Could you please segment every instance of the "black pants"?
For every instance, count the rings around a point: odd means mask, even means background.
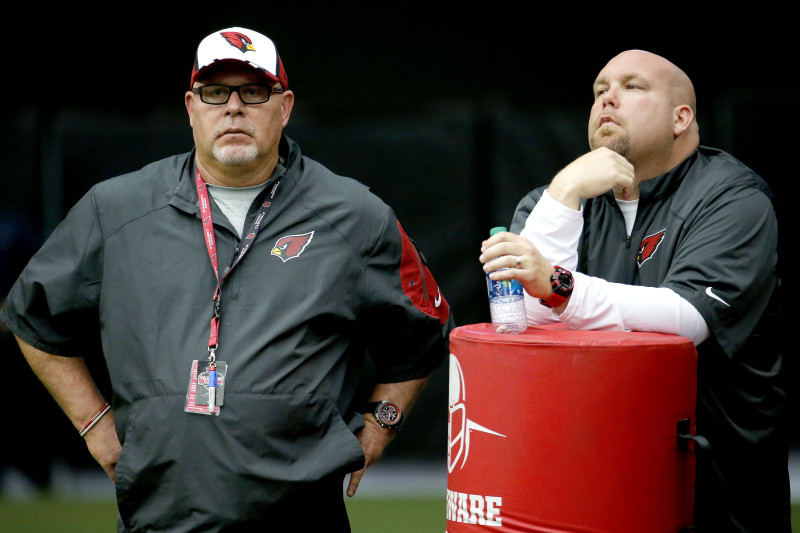
[[[698,457],[695,503],[695,533],[791,533],[790,490],[787,465],[788,461],[786,449],[781,447],[756,454],[744,451],[726,456],[718,446],[714,460],[704,457]]]

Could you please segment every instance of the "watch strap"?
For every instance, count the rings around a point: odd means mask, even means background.
[[[563,304],[567,299],[567,297],[558,294],[554,292],[548,299],[544,300],[545,299],[540,299],[540,303],[545,306],[551,308],[556,308]]]
[[[563,304],[571,295],[573,287],[573,278],[571,272],[559,266],[555,266],[554,271],[550,279],[553,292],[549,298],[545,299],[540,299],[540,303],[545,306],[551,308],[556,308]],[[566,285],[561,282],[562,275],[569,280]]]

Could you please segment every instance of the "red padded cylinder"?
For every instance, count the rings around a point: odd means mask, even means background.
[[[693,524],[694,448],[678,438],[678,420],[688,419],[693,434],[696,393],[696,350],[691,340],[671,335],[635,332],[575,331],[559,327],[533,327],[518,335],[495,334],[489,323],[458,327],[451,333],[447,500],[447,533],[474,532],[676,532]]]

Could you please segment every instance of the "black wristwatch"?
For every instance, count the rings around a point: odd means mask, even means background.
[[[399,431],[404,420],[403,413],[397,404],[386,400],[368,403],[366,413],[372,413],[379,425],[385,428]]]
[[[553,293],[547,300],[540,299],[540,303],[546,307],[555,308],[563,304],[570,296],[573,290],[574,280],[571,272],[559,266],[554,266],[555,270],[550,279]]]

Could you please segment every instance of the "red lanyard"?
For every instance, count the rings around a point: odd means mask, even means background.
[[[213,296],[214,311],[211,321],[208,348],[211,353],[209,359],[213,361],[215,357],[214,353],[218,345],[218,340],[221,303],[221,285],[239,263],[250,248],[269,209],[277,191],[280,180],[279,178],[273,186],[269,197],[262,205],[248,232],[242,242],[241,248],[233,262],[222,278],[219,277],[217,253],[211,210],[210,199],[205,182],[197,170],[196,175],[196,182],[204,234],[204,240],[217,281],[217,285]]]

